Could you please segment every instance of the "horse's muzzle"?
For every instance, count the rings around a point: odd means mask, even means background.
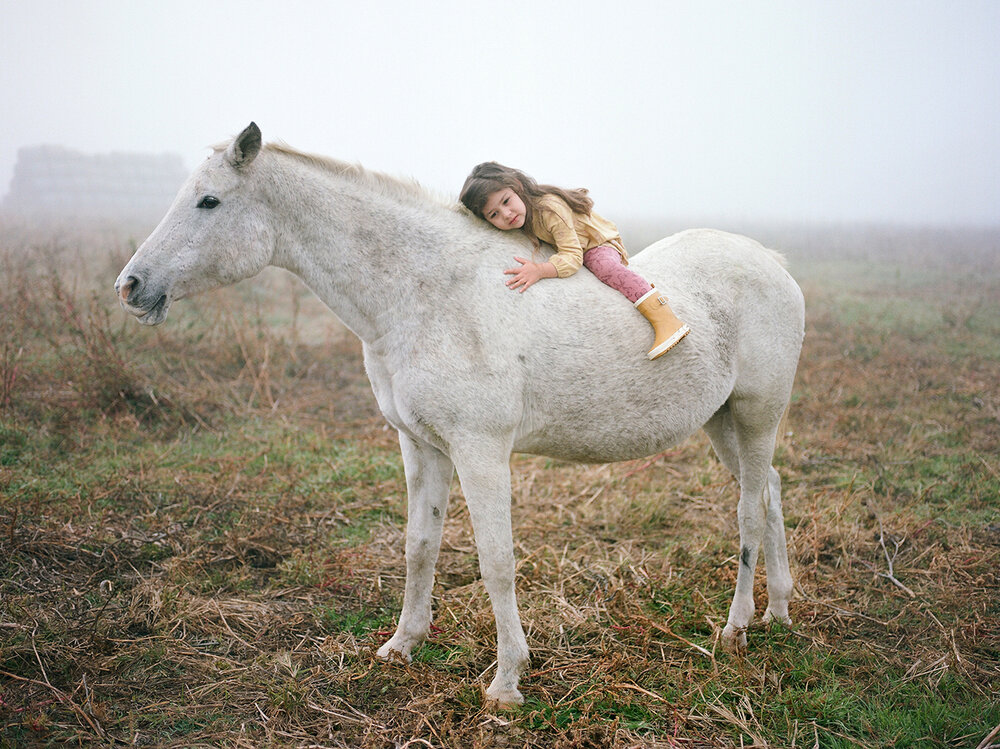
[[[169,294],[159,289],[150,289],[139,277],[130,274],[123,279],[119,278],[115,285],[116,294],[122,307],[129,312],[137,317],[140,322],[147,325],[156,325],[163,321],[166,317],[169,305]]]

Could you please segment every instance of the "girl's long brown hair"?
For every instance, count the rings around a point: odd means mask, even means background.
[[[588,197],[588,190],[584,189],[567,190],[551,185],[541,185],[522,171],[493,162],[485,162],[476,166],[465,181],[460,194],[460,201],[476,216],[484,218],[482,211],[489,196],[501,189],[509,188],[515,192],[525,205],[526,215],[522,231],[537,244],[538,240],[531,229],[533,214],[539,199],[547,194],[553,194],[565,201],[575,213],[589,214],[593,207],[593,200]]]

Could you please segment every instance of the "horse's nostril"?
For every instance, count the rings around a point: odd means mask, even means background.
[[[127,302],[129,295],[137,290],[140,284],[139,279],[130,275],[120,287],[118,291],[122,301]]]

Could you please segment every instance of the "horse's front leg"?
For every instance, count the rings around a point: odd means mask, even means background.
[[[431,620],[431,602],[434,572],[440,548],[443,525],[448,503],[449,491],[454,469],[451,460],[435,448],[400,433],[399,437],[405,472],[407,487],[406,574],[403,606],[395,634],[376,652],[379,657],[389,660],[395,653],[409,661],[411,650],[427,637]]]
[[[528,667],[529,653],[518,610],[515,592],[515,564],[511,520],[509,448],[497,446],[492,449],[484,446],[487,440],[469,440],[470,446],[452,454],[469,510],[478,551],[481,574],[492,604],[497,630],[497,673],[486,691],[487,700],[503,707],[523,704],[524,699],[518,688],[519,677]]]

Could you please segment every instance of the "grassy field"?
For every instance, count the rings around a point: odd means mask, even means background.
[[[750,232],[786,253],[807,299],[807,333],[787,429],[777,454],[796,592],[791,605],[794,629],[752,627],[744,658],[718,649],[737,570],[736,486],[701,435],[649,460],[588,467],[517,455],[512,462],[519,601],[533,657],[522,710],[493,713],[482,706],[495,655],[495,625],[479,575],[468,515],[456,483],[435,588],[435,630],[410,665],[378,663],[373,653],[392,631],[402,593],[406,490],[395,438],[379,416],[362,370],[359,344],[297,281],[279,272],[174,306],[166,325],[145,329],[118,311],[109,287],[135,245],[118,229],[45,233],[4,226],[0,265],[0,746],[97,745],[263,747],[515,747],[570,749],[629,747],[988,747],[1000,737],[1000,232],[910,231],[849,227],[761,229]],[[758,571],[758,610],[767,597]]]

